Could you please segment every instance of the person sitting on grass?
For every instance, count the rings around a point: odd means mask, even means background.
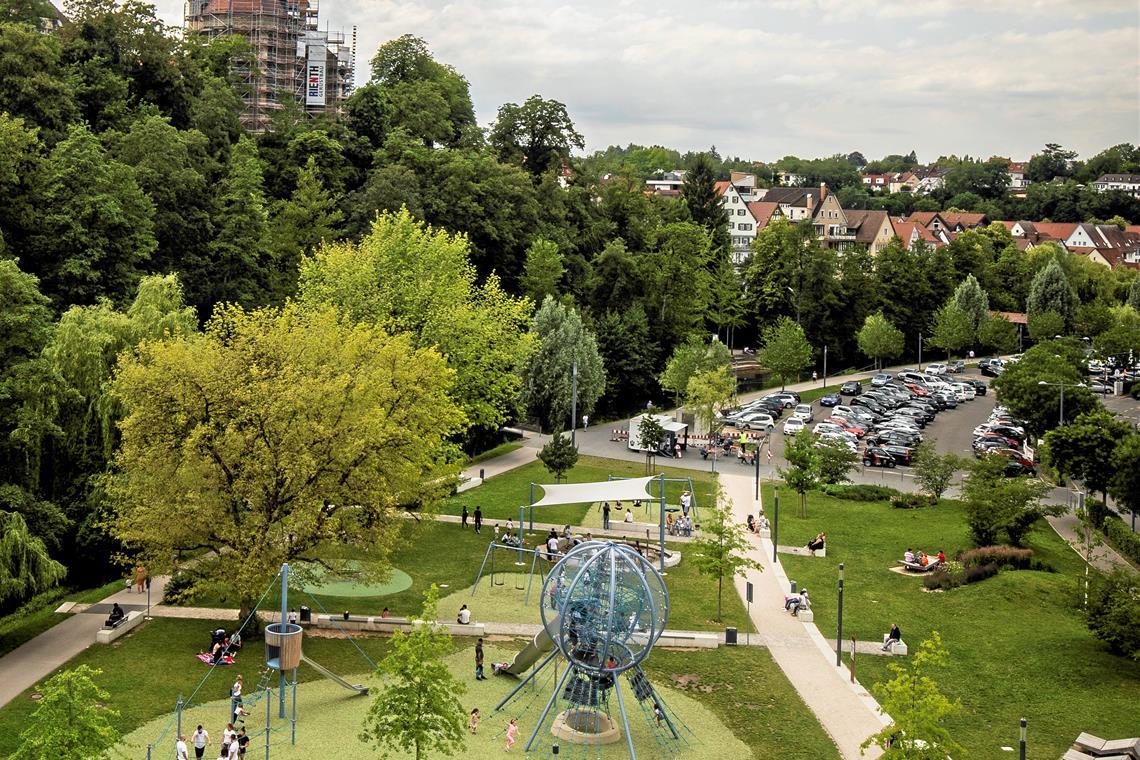
[[[625,512],[624,521],[626,523],[633,523],[634,521],[632,512],[628,507]]]

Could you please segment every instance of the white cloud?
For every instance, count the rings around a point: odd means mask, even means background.
[[[452,64],[469,79],[480,123],[491,122],[500,104],[538,94],[565,102],[591,150],[612,143],[661,143],[684,149],[717,146],[722,152],[770,160],[791,152],[807,157],[857,149],[871,156],[915,148],[924,159],[944,153],[1026,156],[1052,140],[1087,154],[1122,141],[1140,142],[1140,13],[1134,0],[711,0],[698,4],[685,0],[547,0],[323,0],[321,21],[334,29],[359,25],[359,80],[367,80],[367,62],[379,43],[408,32],[425,38],[438,60]],[[161,0],[159,7],[170,21],[180,20],[181,0]]]

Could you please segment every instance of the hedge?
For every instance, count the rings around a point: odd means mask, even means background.
[[[1135,562],[1140,562],[1140,534],[1133,533],[1130,529],[1122,520],[1110,518],[1105,521],[1104,531],[1117,550]]]
[[[825,494],[838,499],[858,501],[887,501],[901,494],[898,490],[880,485],[868,484],[855,484],[851,485],[833,484],[825,484],[819,489]]]

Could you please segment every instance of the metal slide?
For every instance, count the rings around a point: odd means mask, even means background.
[[[555,646],[545,627],[534,636],[532,643],[527,644],[516,656],[508,668],[501,672],[517,676],[521,676],[545,654],[550,652]],[[558,628],[558,618],[553,620],[552,627]]]
[[[352,684],[336,674],[302,654],[301,661],[311,667],[324,677],[358,694],[365,695],[368,693],[368,687],[358,684]]]

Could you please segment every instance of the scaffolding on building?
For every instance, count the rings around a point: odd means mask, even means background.
[[[289,102],[296,104],[308,115],[339,115],[352,87],[353,56],[341,32],[319,31],[319,3],[309,0],[188,0],[184,25],[187,34],[203,37],[208,41],[232,35],[244,38],[250,45],[252,55],[232,61],[231,74],[243,103],[242,123],[251,132],[267,131],[274,115]],[[311,64],[320,63],[320,89],[309,93],[307,89],[312,75]]]

